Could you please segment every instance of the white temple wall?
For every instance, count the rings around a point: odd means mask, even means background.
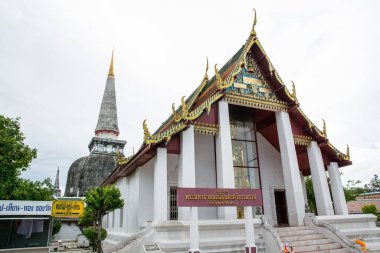
[[[281,189],[285,189],[284,179],[283,174],[280,152],[274,147],[259,133],[257,133],[257,140],[259,157],[260,167],[260,172],[262,188],[264,213],[268,221],[271,225],[275,225],[277,221],[276,215],[276,211],[274,195],[274,190]]]
[[[138,216],[138,230],[139,230],[146,225],[146,222],[151,222],[153,219],[153,212],[154,190],[154,159],[152,159],[139,168],[139,200],[138,207],[139,205]],[[130,195],[134,194],[134,192],[130,190]]]
[[[196,181],[196,187],[203,188],[213,188],[217,187],[216,184],[215,151],[214,136],[206,135],[195,134],[195,159]],[[217,219],[217,207],[200,207],[198,215],[199,219]]]
[[[128,183],[127,212],[127,232],[128,234],[137,232],[138,230],[138,226],[139,204],[139,185],[140,169],[139,169],[127,178]]]

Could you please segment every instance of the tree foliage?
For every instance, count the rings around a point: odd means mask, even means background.
[[[368,204],[363,206],[362,205],[362,209],[361,207],[363,213],[366,214],[372,214],[376,216],[377,216],[377,212],[378,212],[376,205],[372,204]]]
[[[80,226],[86,226],[93,227],[96,232],[96,236],[95,245],[99,253],[102,253],[103,251],[101,244],[102,238],[102,218],[109,213],[124,206],[124,202],[121,198],[120,190],[113,186],[107,186],[103,187],[97,187],[90,191],[85,194],[85,201],[86,205],[83,217],[79,221]]]
[[[52,235],[54,235],[60,231],[62,224],[60,219],[53,219],[53,228]]]
[[[51,200],[54,191],[54,187],[50,178],[45,179],[42,181],[33,181],[26,179],[18,178],[16,182],[17,186],[15,190],[11,195],[11,199],[16,200],[33,200],[42,201]]]
[[[37,157],[37,150],[31,148],[24,143],[25,138],[23,133],[21,132],[20,127],[19,118],[13,119],[0,115],[0,189],[0,199],[13,199],[13,194],[16,190],[18,186],[17,182],[21,172],[26,170],[29,167],[32,160]]]
[[[93,226],[85,228],[83,233],[85,236],[89,241],[90,246],[93,248],[93,251],[97,251],[97,246],[96,242],[97,236],[97,232]],[[103,240],[105,239],[107,235],[107,231],[103,228],[102,227],[101,234],[101,240]]]

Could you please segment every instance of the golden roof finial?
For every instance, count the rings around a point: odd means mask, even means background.
[[[182,112],[187,113],[186,103],[185,100],[185,96],[184,96],[181,98]]]
[[[255,27],[257,23],[256,11],[257,10],[253,9],[254,13],[254,21],[252,27],[251,33],[250,35],[254,37],[256,36],[256,34]]]
[[[176,115],[175,103],[172,103],[172,110],[173,116],[177,116]]]
[[[208,77],[207,71],[208,73],[209,66],[208,57],[206,57],[207,60],[205,74],[204,79],[206,80],[210,79]]]
[[[346,152],[346,156],[349,160],[350,158],[350,149],[348,144],[345,145],[347,146]]]
[[[114,77],[114,69],[113,65],[114,59],[114,50],[112,50],[111,62],[110,64],[108,76],[110,77]]]
[[[325,120],[323,119],[322,118],[323,124],[323,135],[327,138],[326,124]]]
[[[144,136],[144,141],[146,141],[148,137],[152,136],[151,135],[149,131],[147,126],[146,119],[143,121]]]
[[[291,80],[292,84],[292,91],[291,96],[296,103],[298,102],[298,100],[296,94],[296,90],[295,83],[292,81]]]

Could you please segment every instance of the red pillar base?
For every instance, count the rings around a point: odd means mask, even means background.
[[[256,253],[256,246],[246,246],[245,249],[245,253]]]

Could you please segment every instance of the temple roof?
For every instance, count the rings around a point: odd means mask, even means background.
[[[294,83],[292,93],[288,90],[267,56],[256,34],[255,28],[256,16],[251,32],[247,41],[223,67],[218,71],[217,66],[214,67],[215,75],[209,80],[207,76],[208,65],[207,64],[205,77],[195,91],[186,99],[182,98],[181,104],[176,110],[173,103],[172,113],[153,134],[149,132],[146,121],[143,122],[144,136],[144,142],[139,151],[131,157],[123,161],[119,161],[119,165],[115,170],[102,184],[108,184],[113,182],[119,177],[128,175],[155,155],[155,146],[169,146],[177,134],[184,130],[192,124],[198,124],[197,120],[207,117],[217,101],[223,99],[233,104],[239,104],[245,106],[249,105],[264,112],[262,116],[263,134],[275,148],[279,149],[276,127],[273,120],[273,115],[265,114],[265,110],[269,112],[280,111],[287,111],[290,115],[295,142],[299,147],[297,157],[299,161],[300,167],[304,174],[309,174],[308,168],[303,167],[306,153],[304,149],[307,143],[313,140],[318,142],[324,156],[324,162],[335,161],[340,167],[352,164],[349,155],[349,149],[345,155],[333,146],[328,140],[325,125],[321,131],[306,115],[298,105]],[[254,79],[258,80],[261,86],[257,87],[257,94],[246,95],[234,87],[239,78],[246,74],[250,64],[255,68]],[[275,135],[272,140],[268,133]],[[248,62],[249,57],[254,63]],[[260,93],[260,89],[267,90]]]
[[[104,92],[100,110],[99,115],[98,122],[96,127],[95,132],[96,133],[100,131],[112,131],[117,134],[119,133],[117,113],[115,83],[113,68],[113,52],[112,56],[108,75]]]

